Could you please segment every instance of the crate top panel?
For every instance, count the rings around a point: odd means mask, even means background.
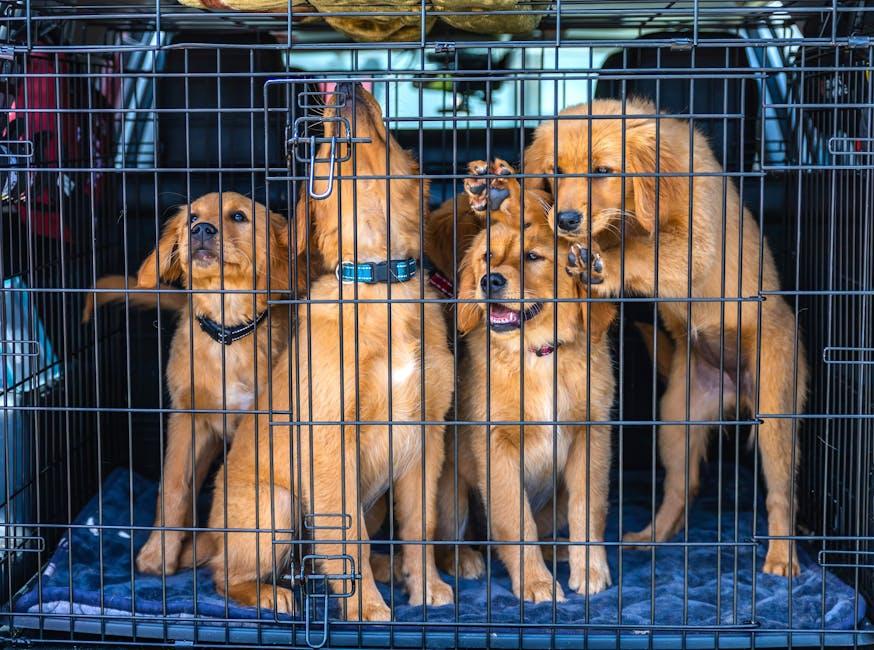
[[[188,45],[298,49],[329,45],[338,48],[449,48],[493,44],[523,47],[641,44],[641,36],[649,47],[689,48],[693,46],[775,44],[867,45],[866,28],[872,21],[874,9],[863,2],[833,2],[829,0],[638,0],[631,2],[592,0],[397,0],[379,2],[349,0],[48,0],[41,2],[3,3],[0,40],[17,50],[144,48],[143,32],[164,32],[177,37],[149,42],[148,47],[178,47]]]

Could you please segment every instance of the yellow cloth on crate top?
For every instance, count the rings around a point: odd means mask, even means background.
[[[357,41],[375,42],[384,41],[412,41],[420,39],[422,3],[418,0],[396,0],[366,3],[361,0],[291,0],[292,11],[331,13],[339,12],[360,13],[381,13],[390,15],[360,16],[325,16],[325,21],[333,28],[346,34]],[[484,34],[515,34],[531,31],[537,27],[542,16],[534,10],[534,3],[515,0],[427,0],[425,6],[425,28],[428,32],[439,19],[455,29]],[[289,0],[178,0],[185,6],[214,10],[283,13],[288,10]],[[445,12],[450,13],[465,12],[467,15],[439,15]],[[494,12],[520,12],[516,13],[498,13]]]

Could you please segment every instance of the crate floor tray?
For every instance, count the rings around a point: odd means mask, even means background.
[[[766,544],[751,544],[753,515],[752,476],[742,474],[736,497],[733,484],[723,481],[721,519],[719,515],[717,483],[712,469],[702,493],[690,512],[689,546],[660,547],[654,555],[647,551],[623,550],[620,595],[619,547],[607,548],[614,586],[587,600],[567,589],[568,564],[559,563],[558,576],[569,599],[553,608],[552,603],[525,604],[524,616],[501,563],[493,556],[491,581],[449,580],[456,588],[459,605],[427,609],[408,606],[401,589],[394,590],[395,625],[372,627],[332,622],[327,626],[332,644],[418,645],[426,633],[428,645],[517,645],[522,634],[525,645],[580,646],[584,629],[590,645],[614,645],[620,633],[623,646],[671,646],[685,625],[689,647],[710,647],[735,639],[731,645],[749,645],[754,632],[756,646],[785,645],[790,627],[793,645],[851,643],[855,634],[846,631],[866,629],[864,600],[848,585],[816,563],[808,553],[800,549],[801,574],[793,580],[789,598],[789,580],[761,573]],[[316,597],[308,622],[227,602],[216,594],[208,569],[186,570],[163,579],[131,572],[132,561],[148,533],[124,528],[140,526],[152,525],[157,485],[125,470],[115,470],[79,515],[49,561],[15,601],[12,623],[17,626],[123,635],[190,638],[206,641],[301,643],[317,643],[326,630]],[[626,472],[624,476],[623,530],[636,530],[649,520],[651,474]],[[606,539],[617,541],[620,509],[613,494]],[[764,504],[759,502],[757,530],[765,531]],[[622,629],[616,629],[621,601]],[[384,596],[389,599],[388,585],[380,585]]]

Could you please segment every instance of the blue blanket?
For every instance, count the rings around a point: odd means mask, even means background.
[[[800,551],[801,575],[792,581],[790,625],[788,580],[761,573],[766,545],[757,546],[755,612],[751,609],[752,583],[752,476],[743,473],[736,508],[733,485],[724,480],[721,536],[724,542],[741,541],[743,545],[714,546],[662,547],[656,553],[654,572],[651,552],[625,550],[622,554],[622,588],[620,594],[618,546],[607,548],[614,586],[590,599],[587,609],[585,599],[567,589],[568,564],[560,563],[558,574],[569,600],[557,606],[556,619],[559,623],[617,624],[620,595],[623,625],[652,626],[651,605],[655,603],[655,626],[744,626],[755,620],[758,629],[811,629],[848,630],[865,615],[864,600],[839,578],[819,567],[807,552]],[[42,573],[41,581],[18,598],[13,609],[18,612],[90,614],[108,613],[187,618],[194,614],[193,574],[197,580],[196,613],[203,617],[251,619],[260,615],[257,610],[228,603],[216,594],[208,569],[183,571],[166,579],[131,573],[131,562],[148,533],[120,528],[101,529],[99,525],[129,527],[129,508],[132,488],[135,526],[148,526],[152,524],[156,495],[156,484],[118,468],[106,479],[102,492],[102,522],[99,517],[96,495],[74,521],[85,525],[64,538]],[[486,582],[462,580],[457,583],[458,605],[428,609],[428,623],[456,621],[479,623],[487,621]],[[624,473],[623,530],[636,530],[650,520],[650,473]],[[717,538],[717,481],[710,479],[690,512],[689,542],[713,543]],[[491,622],[519,623],[521,605],[511,592],[509,579],[497,557],[493,556],[490,596]],[[401,590],[396,589],[394,613],[397,621],[423,621],[422,608],[408,606]],[[552,603],[524,606],[525,623],[552,623]],[[607,540],[618,539],[618,503],[616,494],[612,495]],[[764,506],[760,502],[758,531],[765,531]],[[717,574],[717,556],[721,553],[721,571]],[[261,616],[273,620],[273,613],[261,612]],[[388,598],[388,586],[381,585],[384,597]]]

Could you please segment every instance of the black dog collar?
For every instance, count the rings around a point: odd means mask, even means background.
[[[204,316],[196,316],[202,330],[215,341],[224,345],[229,345],[235,341],[241,339],[254,332],[259,323],[267,316],[266,310],[257,315],[255,320],[235,326],[228,327],[224,327],[220,324]]]

